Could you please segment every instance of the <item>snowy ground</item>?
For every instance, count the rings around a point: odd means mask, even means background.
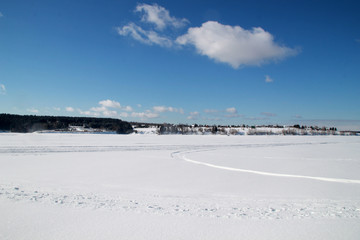
[[[0,133],[0,239],[358,239],[360,234],[360,137],[324,136],[163,136],[151,135],[49,134],[24,134]]]

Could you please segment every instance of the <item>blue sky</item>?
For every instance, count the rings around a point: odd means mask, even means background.
[[[85,116],[110,117],[131,121],[183,123],[226,124],[295,124],[336,126],[341,129],[360,129],[360,3],[356,1],[150,1],[30,1],[6,0],[0,2],[0,112],[19,114]]]

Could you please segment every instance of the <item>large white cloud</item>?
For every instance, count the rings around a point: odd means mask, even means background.
[[[180,19],[170,16],[170,14],[168,10],[156,4],[151,5],[147,4],[138,4],[135,10],[136,12],[140,12],[143,13],[142,19],[140,19],[144,22],[155,24],[157,30],[164,30],[166,27],[171,26],[176,28],[183,27],[187,22],[188,24],[188,20],[184,18]]]
[[[195,27],[189,28],[187,33],[177,38],[176,43],[183,45],[193,45],[199,54],[207,56],[215,61],[230,64],[233,68],[237,68],[242,65],[259,65],[270,60],[276,60],[284,58],[288,56],[295,55],[298,51],[284,46],[281,46],[274,42],[274,37],[268,32],[259,27],[254,28],[250,30],[246,30],[239,26],[234,26],[224,25],[215,21],[209,21],[204,23],[203,23],[201,27]]]

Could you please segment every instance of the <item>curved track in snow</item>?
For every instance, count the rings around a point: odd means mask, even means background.
[[[360,180],[350,179],[335,178],[321,177],[301,175],[287,174],[269,172],[252,170],[246,169],[236,168],[218,165],[203,162],[194,160],[187,157],[186,154],[190,154],[194,152],[216,151],[218,149],[202,149],[204,150],[186,151],[179,151],[171,153],[171,157],[175,158],[191,163],[208,167],[220,169],[230,171],[248,173],[262,175],[275,177],[298,178],[314,180],[320,181],[331,182],[341,183],[356,184],[360,184]]]

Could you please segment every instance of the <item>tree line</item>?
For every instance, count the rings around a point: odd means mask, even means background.
[[[17,132],[24,133],[47,130],[64,131],[68,130],[70,126],[81,126],[85,128],[101,129],[107,131],[113,131],[119,134],[128,134],[133,132],[133,129],[130,123],[118,119],[104,118],[82,117],[53,116],[46,116],[24,115],[4,114],[0,114],[0,130],[3,131]]]

